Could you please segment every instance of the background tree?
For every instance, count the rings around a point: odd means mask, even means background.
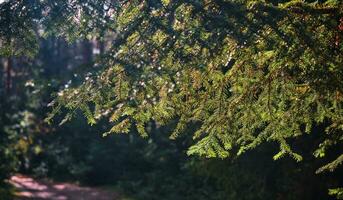
[[[304,159],[302,155],[309,157],[313,154],[327,163],[317,171],[331,171],[342,163],[342,74],[342,2],[333,0],[316,2],[306,1],[229,1],[219,0],[197,1],[100,1],[22,1],[8,2],[1,4],[2,13],[0,21],[5,22],[1,30],[2,55],[8,57],[26,52],[31,53],[35,51],[29,49],[36,46],[31,44],[41,36],[56,36],[63,37],[70,42],[79,42],[84,39],[83,56],[92,67],[86,65],[78,74],[78,81],[66,85],[51,104],[53,110],[48,118],[49,121],[61,111],[69,110],[62,123],[80,115],[79,111],[83,112],[90,124],[102,123],[106,118],[113,125],[103,134],[137,132],[144,137],[152,133],[146,129],[152,123],[173,128],[170,138],[175,139],[184,133],[193,138],[188,153],[211,158],[216,157],[221,158],[234,157],[266,143],[273,142],[279,144],[279,151],[272,157],[276,160],[288,154],[298,162]],[[103,44],[101,55],[94,59],[89,59],[90,49],[87,45],[91,41],[96,41]],[[303,138],[307,138],[309,147],[302,151],[298,145]],[[333,194],[342,194],[340,189],[329,191]],[[82,71],[87,71],[82,77]]]
[[[197,154],[208,157],[227,157],[231,152],[238,155],[266,141],[276,141],[280,146],[280,151],[275,155],[274,159],[289,155],[298,161],[303,159],[301,155],[293,150],[288,141],[310,132],[317,126],[325,126],[326,134],[314,155],[323,158],[326,149],[333,144],[341,145],[342,135],[342,46],[341,40],[342,7],[339,1],[309,2],[288,1],[284,2],[216,1],[132,1],[123,3],[114,18],[117,34],[108,53],[109,57],[102,71],[91,77],[86,78],[85,83],[79,87],[66,90],[57,98],[53,115],[63,106],[70,110],[67,119],[78,109],[83,110],[90,124],[96,123],[96,119],[106,115],[114,125],[108,133],[129,132],[132,124],[142,136],[147,136],[144,125],[152,120],[164,125],[172,119],[179,119],[171,138],[176,138],[189,123],[199,123],[193,137],[197,142],[189,149],[188,154]],[[343,161],[340,153],[335,160],[317,170],[319,172],[336,168]]]

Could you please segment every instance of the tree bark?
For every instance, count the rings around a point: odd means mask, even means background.
[[[9,57],[7,58],[6,73],[6,79],[5,83],[6,93],[9,94],[10,94],[12,85],[12,77],[11,73],[12,71],[13,61],[11,57]]]

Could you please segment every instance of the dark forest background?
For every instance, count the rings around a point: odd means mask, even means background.
[[[133,200],[319,200],[343,198],[342,111],[342,67],[343,9],[341,1],[335,0],[312,1],[278,0],[254,1],[226,1],[222,0],[204,1],[68,1],[0,1],[0,200],[13,200],[14,188],[8,183],[12,175],[19,174],[60,182],[69,182],[116,191]],[[103,97],[100,108],[106,107],[107,103],[118,110],[123,105],[137,113],[126,116],[131,119],[146,110],[151,111],[141,103],[131,107],[128,94],[139,84],[145,84],[143,77],[148,80],[152,72],[163,83],[181,75],[188,88],[174,85],[170,89],[161,85],[154,89],[152,84],[141,91],[142,100],[135,96],[137,102],[142,102],[152,94],[158,96],[160,91],[171,91],[159,99],[161,106],[156,116],[141,116],[141,132],[138,126],[130,125],[118,127],[108,122],[108,113],[93,113],[95,96],[83,95],[86,108],[82,111],[82,105],[68,105],[68,98],[72,97],[76,103],[78,96],[71,93],[86,90],[69,90],[68,95],[63,95],[63,89],[94,86],[97,95]],[[124,86],[127,94],[119,104],[110,104],[113,99],[121,99],[122,82],[106,86],[112,90],[101,89],[103,83],[97,79],[108,72],[108,77],[129,73]],[[204,113],[188,116],[190,111],[178,112],[198,100],[198,93],[203,99],[197,109]],[[235,127],[230,131],[220,127],[229,118]],[[206,129],[206,136],[194,136],[200,127]],[[230,102],[234,104],[232,113],[222,114],[222,108],[230,111]],[[169,115],[166,104],[176,103]],[[119,87],[118,98],[110,92]],[[168,121],[163,126],[157,123],[158,119]],[[173,130],[178,130],[172,141],[170,134]],[[280,117],[271,119],[267,116],[274,113]],[[105,137],[103,133],[112,129],[116,129]],[[142,130],[148,132],[148,137],[142,137]],[[282,117],[289,118],[279,126]],[[212,101],[207,105],[207,92]],[[251,104],[257,109],[250,113]],[[145,108],[138,112],[140,104]],[[231,72],[237,79],[231,79]],[[272,96],[270,87],[274,85]],[[186,130],[178,131],[187,125]],[[302,105],[308,106],[300,111]],[[186,98],[179,101],[178,97]]]
[[[189,200],[228,199],[256,200],[261,199],[330,199],[327,189],[342,185],[342,170],[338,169],[333,173],[323,173],[316,176],[315,171],[334,156],[328,156],[321,160],[315,159],[311,152],[318,146],[323,128],[317,126],[310,135],[304,135],[296,141],[297,151],[303,154],[305,158],[301,163],[286,157],[275,162],[272,158],[278,148],[277,145],[267,143],[241,156],[228,159],[210,159],[186,156],[186,151],[192,138],[186,134],[175,140],[169,140],[168,131],[173,125],[161,127],[151,122],[147,128],[151,134],[149,138],[142,138],[136,133],[102,137],[102,133],[108,129],[108,123],[101,122],[94,126],[89,126],[81,113],[71,122],[61,125],[55,123],[48,125],[44,120],[49,110],[48,105],[60,89],[80,83],[94,64],[106,47],[106,42],[81,40],[71,44],[61,39],[50,37],[39,41],[40,49],[38,55],[33,59],[18,57],[0,58],[0,111],[1,115],[0,135],[0,180],[6,179],[13,173],[29,174],[41,178],[49,178],[60,181],[74,181],[84,185],[101,186],[113,188],[136,199],[162,199],[166,200],[185,199]],[[0,200],[10,199],[10,189],[5,180],[0,187]],[[338,149],[332,149],[331,155],[337,154]]]

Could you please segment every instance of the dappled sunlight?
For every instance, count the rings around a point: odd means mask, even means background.
[[[20,175],[16,175],[11,177],[10,182],[19,192],[16,192],[17,200],[72,200],[76,199],[91,200],[115,200],[119,199],[119,195],[115,193],[93,188],[85,187],[81,187],[77,185],[68,183],[61,183],[55,184],[51,182],[45,181],[38,181],[26,176]]]
[[[183,1],[161,0],[56,0],[0,0],[0,200],[266,200],[290,200],[343,199],[343,0],[191,0]]]
[[[15,187],[19,188],[17,189],[31,188],[37,191],[40,191],[48,189],[47,186],[40,184],[36,182],[31,178],[26,177],[22,176],[13,176],[11,179],[11,181]]]

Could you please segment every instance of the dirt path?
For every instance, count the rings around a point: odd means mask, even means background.
[[[34,179],[30,177],[19,175],[11,177],[10,182],[16,187],[18,191],[16,200],[120,200],[119,195],[113,192],[106,191],[96,188],[85,187],[81,187],[75,184],[65,183],[54,183],[46,181],[39,181]]]

